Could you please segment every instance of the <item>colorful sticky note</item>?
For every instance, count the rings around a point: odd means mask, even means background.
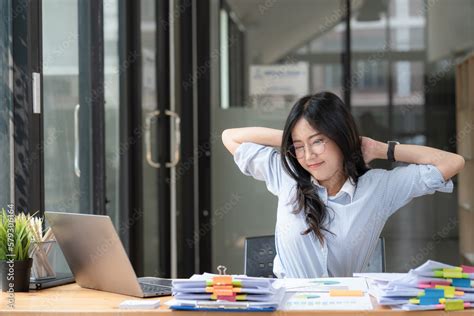
[[[462,272],[462,268],[460,267],[454,267],[452,268],[444,268],[443,271],[446,272]]]
[[[444,267],[443,272],[461,272],[463,271],[461,267],[454,267],[452,268],[445,268]]]
[[[452,279],[452,286],[457,287],[464,287],[468,288],[471,287],[471,280],[469,279],[459,278],[456,278]]]
[[[423,296],[419,298],[419,305],[434,305],[439,304],[439,298],[435,297],[427,297]]]
[[[443,273],[443,277],[446,278],[463,278],[463,273],[460,271],[444,271]]]
[[[444,291],[444,297],[449,298],[455,297],[454,296],[455,292],[455,288],[451,286],[436,285],[436,288],[439,289],[443,289]]]
[[[329,292],[331,297],[342,296],[349,296],[353,297],[358,296],[362,296],[364,295],[363,291],[359,290],[330,290],[330,292]]]
[[[444,277],[444,273],[443,271],[435,270],[437,271],[433,271],[433,275],[434,277],[438,277],[440,278]]]
[[[433,281],[429,283],[431,284],[433,288],[434,287],[437,285],[443,285],[450,286],[451,284],[451,282],[446,280],[439,280],[437,281]]]
[[[445,310],[448,311],[464,310],[464,304],[463,300],[447,300],[445,303]]]
[[[232,285],[232,276],[228,275],[222,275],[220,276],[214,276],[212,279],[213,285]]]
[[[429,288],[431,289],[426,289],[424,292],[424,297],[431,297],[440,298],[444,297],[445,293],[444,289],[436,289]]]

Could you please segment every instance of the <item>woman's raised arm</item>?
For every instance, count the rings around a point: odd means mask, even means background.
[[[453,177],[463,169],[465,163],[464,158],[460,155],[453,153],[430,147],[417,145],[406,144],[402,144],[395,147],[394,155],[396,160],[407,163],[422,164],[427,164],[434,165],[442,174],[445,181]],[[388,145],[363,136],[362,141],[362,149],[365,162],[367,163],[374,159],[387,159]]]
[[[277,147],[281,146],[283,131],[275,129],[263,127],[245,127],[241,128],[233,128],[224,130],[222,134],[222,139],[223,143],[228,150],[233,155],[241,143],[246,142],[250,142],[259,144],[267,146]]]

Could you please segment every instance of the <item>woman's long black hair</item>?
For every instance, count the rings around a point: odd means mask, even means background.
[[[330,232],[325,225],[328,218],[328,210],[320,199],[317,192],[312,185],[310,173],[303,168],[295,157],[291,153],[293,141],[291,133],[297,121],[303,118],[316,130],[335,142],[343,154],[343,169],[344,175],[351,178],[357,185],[358,178],[364,174],[368,169],[363,159],[359,134],[353,117],[339,97],[331,92],[321,92],[316,94],[303,97],[295,103],[288,116],[283,133],[281,151],[283,166],[289,175],[296,180],[297,184],[293,213],[304,211],[308,227],[302,234],[313,232],[320,242],[324,243],[323,231]]]

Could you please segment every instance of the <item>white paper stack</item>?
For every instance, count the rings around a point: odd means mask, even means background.
[[[234,300],[224,299],[216,295],[213,291],[217,285],[213,283],[213,278],[219,275],[206,273],[201,275],[194,275],[189,279],[181,279],[173,280],[173,293],[174,299],[169,302],[170,308],[177,310],[230,310],[240,309],[250,311],[257,311],[261,310],[270,311],[277,309],[284,295],[284,289],[279,289],[272,286],[274,279],[248,277],[243,275],[232,275],[232,285],[230,285],[231,290]]]
[[[451,290],[455,293],[454,297],[446,298],[448,300],[455,300],[462,301],[465,308],[469,308],[471,303],[474,303],[474,287],[458,286],[452,281],[457,278],[452,278],[440,277],[440,272],[435,273],[434,271],[443,271],[443,269],[458,269],[460,268],[434,261],[429,260],[419,267],[411,270],[407,273],[355,273],[354,276],[366,278],[369,288],[369,293],[376,298],[378,304],[392,307],[393,309],[418,310],[446,309],[446,306],[440,303],[426,305],[421,303],[415,304],[409,301],[410,299],[417,298],[424,296],[426,292],[436,288],[436,284],[442,286],[437,288],[444,290],[443,286],[446,287],[452,287]],[[474,277],[472,273],[464,273],[462,278],[458,278],[458,282],[469,283],[473,283],[469,279]]]

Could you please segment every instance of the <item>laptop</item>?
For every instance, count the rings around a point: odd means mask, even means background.
[[[72,272],[76,281],[81,287],[139,297],[171,296],[172,290],[171,280],[152,277],[137,278],[129,259],[109,216],[55,212],[45,212],[45,216]]]
[[[75,281],[73,275],[70,273],[56,273],[56,274],[54,278],[43,279],[39,280],[31,279],[30,277],[30,282],[29,289],[32,290],[40,290],[58,286],[76,282]]]

